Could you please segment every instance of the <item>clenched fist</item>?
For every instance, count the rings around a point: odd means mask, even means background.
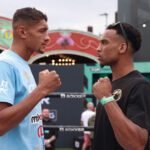
[[[98,100],[101,100],[103,96],[107,97],[112,96],[112,86],[109,78],[107,77],[103,78],[100,78],[93,86],[93,92],[95,96]]]
[[[59,76],[56,72],[57,71],[53,71],[46,70],[42,71],[39,73],[39,82],[38,87],[39,87],[41,91],[45,96],[54,91],[58,88],[60,87],[61,83]]]

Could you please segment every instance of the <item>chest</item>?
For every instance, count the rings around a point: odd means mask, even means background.
[[[16,74],[15,72],[16,82],[16,87],[18,92],[20,91],[24,91],[23,90],[29,93],[31,93],[34,89],[36,86],[36,84],[34,78],[30,69],[28,66],[25,66],[25,67],[17,69]]]

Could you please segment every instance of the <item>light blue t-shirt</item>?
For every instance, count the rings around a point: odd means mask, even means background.
[[[6,102],[11,104],[14,105],[20,102],[30,93],[31,93],[36,86],[36,84],[30,69],[27,62],[24,60],[18,55],[12,51],[10,50],[6,50],[0,54],[0,102]],[[41,103],[38,103],[33,109],[17,126],[6,133],[2,136],[0,136],[0,150],[43,150],[44,148],[44,137],[42,125],[41,108]]]

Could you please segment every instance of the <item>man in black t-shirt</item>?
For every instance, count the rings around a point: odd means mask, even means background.
[[[44,138],[45,150],[54,150],[55,148],[55,143],[58,133],[56,130],[48,130],[44,129]],[[55,125],[55,124],[50,118],[50,110],[46,108],[45,107],[42,111],[43,125]]]
[[[141,43],[141,37],[140,33],[136,28],[129,24],[125,23],[116,23],[108,26],[105,31],[100,40],[100,43],[98,49],[98,54],[101,67],[108,65],[111,67],[112,73],[112,81],[107,77],[99,79],[93,86],[93,91],[95,95],[99,101],[97,106],[94,137],[94,150],[150,150],[149,131],[150,133],[150,84],[145,78],[142,74],[135,70],[133,63],[133,59],[134,53],[140,49]]]

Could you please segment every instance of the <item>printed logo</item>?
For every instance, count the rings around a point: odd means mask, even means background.
[[[65,93],[61,93],[60,96],[61,98],[65,98],[66,97]]]
[[[80,148],[80,142],[79,141],[75,141],[74,146],[75,144],[75,148]]]
[[[85,94],[71,93],[61,93],[60,96],[62,98],[85,98],[87,96]]]
[[[41,102],[43,105],[44,103],[48,105],[49,103],[50,105],[50,98],[48,97],[44,98],[41,100]]]
[[[42,136],[44,136],[43,127],[42,125],[38,127],[37,133],[39,138]]]
[[[24,75],[28,82],[29,80],[30,82],[30,79],[28,74],[25,70],[24,72]]]
[[[28,87],[28,92],[30,93],[35,89],[36,85],[34,84],[30,84]]]
[[[122,96],[122,90],[121,89],[117,89],[113,91],[113,95],[116,101],[120,100]]]
[[[50,130],[44,130],[45,135],[46,134],[50,133]]]
[[[54,109],[50,111],[50,119],[54,121],[55,123],[57,120],[57,110]]]
[[[37,123],[42,120],[42,115],[37,115],[39,114],[31,116],[31,123],[33,124]]]
[[[8,81],[2,80],[1,84],[0,85],[0,93],[2,93],[7,94],[8,90]]]

